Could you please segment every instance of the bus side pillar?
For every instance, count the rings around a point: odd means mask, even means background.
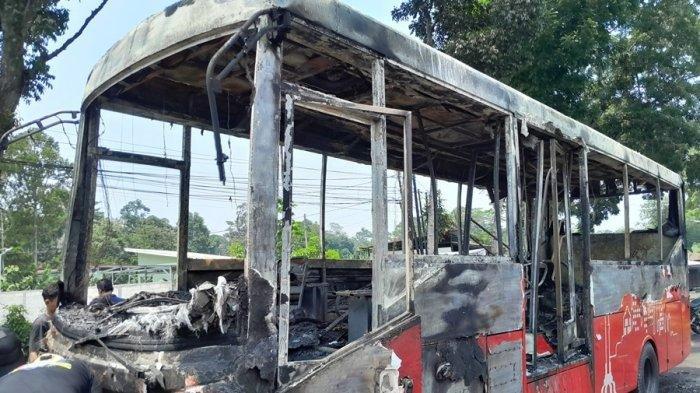
[[[248,326],[247,337],[251,342],[269,337],[277,333],[274,323],[276,308],[276,293],[278,285],[276,248],[275,241],[277,222],[277,206],[280,122],[281,116],[281,73],[282,51],[281,45],[275,45],[267,36],[263,36],[257,43],[255,65],[254,86],[251,113],[248,203],[246,256],[244,267],[244,274],[248,289]],[[261,16],[261,30],[273,22],[269,16]]]
[[[66,302],[86,303],[89,280],[88,251],[91,238],[95,201],[98,159],[91,151],[98,147],[100,115],[100,107],[93,102],[82,114],[76,147],[73,178],[73,187],[71,196],[70,207],[63,253],[63,260],[61,277],[65,284]]]

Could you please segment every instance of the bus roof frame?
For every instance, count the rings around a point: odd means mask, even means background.
[[[510,114],[550,135],[587,148],[594,152],[607,156],[675,187],[681,187],[683,183],[681,176],[638,152],[498,81],[439,51],[397,31],[335,0],[262,0],[254,4],[246,0],[201,0],[194,2],[179,2],[168,7],[162,12],[146,19],[108,50],[91,71],[86,86],[82,106],[83,110],[108,89],[134,73],[182,50],[231,34],[252,15],[266,9],[285,9],[295,17],[322,27],[360,46],[385,57],[387,64],[404,70],[489,106],[506,114]]]

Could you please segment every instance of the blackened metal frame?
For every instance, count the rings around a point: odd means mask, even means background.
[[[387,199],[386,188],[386,115],[403,119],[404,144],[403,193],[403,235],[405,262],[406,312],[386,322],[377,314],[381,308],[373,308],[373,328],[377,327],[405,317],[413,311],[414,294],[413,289],[413,236],[407,223],[413,222],[412,211],[412,112],[375,105],[358,104],[287,82],[282,82],[281,89],[285,99],[285,116],[282,166],[283,204],[282,255],[280,269],[281,290],[279,311],[278,362],[280,366],[288,364],[288,355],[290,282],[292,209],[292,177],[294,125],[294,107],[300,107],[369,126],[375,131],[372,138],[373,162],[373,184],[380,184],[379,191],[373,186],[373,222],[378,220],[380,225],[373,225],[375,238],[385,239],[388,235],[388,229],[386,225],[381,226],[381,217],[378,217],[375,207],[384,205],[379,210],[386,212]],[[382,276],[385,271],[386,255],[375,248],[373,262],[373,298],[377,304],[383,293],[375,291],[382,287]],[[383,139],[382,151],[377,152],[381,157],[375,158],[375,144],[380,144]],[[383,61],[377,59],[375,68],[383,68]],[[383,70],[374,74],[383,76]],[[383,87],[383,83],[375,83],[374,85]],[[381,168],[374,168],[377,163]]]

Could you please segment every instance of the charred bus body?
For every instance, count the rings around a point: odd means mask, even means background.
[[[143,339],[125,347],[122,334],[87,328],[79,334],[69,329],[78,317],[64,317],[65,326],[53,341],[54,348],[89,360],[107,389],[129,391],[202,386],[212,390],[309,392],[334,387],[343,391],[412,392],[497,391],[630,391],[681,362],[690,349],[686,251],[684,246],[683,184],[679,175],[593,130],[431,48],[398,33],[335,1],[290,0],[286,1],[204,0],[179,2],[147,20],[111,48],[90,73],[83,104],[63,271],[70,298],[84,304],[88,282],[87,256],[93,215],[98,160],[115,160],[178,169],[181,177],[178,261],[178,289],[193,289],[190,295],[138,299],[138,306],[156,307],[192,321],[234,326],[211,340],[196,335],[185,345],[163,345]],[[372,254],[368,261],[291,261],[290,235],[294,196],[293,153],[295,148],[372,165]],[[247,259],[236,264],[213,261],[195,263],[186,260],[190,134],[194,127],[250,139]],[[458,255],[438,255],[434,229],[419,237],[414,218],[413,174],[466,185],[467,195]],[[183,125],[181,161],[115,151],[99,146],[100,110],[109,110]],[[468,256],[474,187],[488,190],[499,218],[501,201],[505,201],[506,226],[497,220],[493,256]],[[620,237],[591,233],[591,200],[615,196],[624,201],[625,231]],[[388,253],[387,178],[388,169],[402,172],[403,235],[401,252]],[[658,230],[634,233],[629,226],[629,195],[651,193],[659,200]],[[281,259],[275,254],[277,199],[281,187],[284,210]],[[318,320],[310,339],[295,312],[301,308]],[[327,308],[330,299],[346,298],[347,311],[335,314]],[[230,304],[228,320],[201,304]],[[314,350],[300,357],[297,351],[306,339],[316,342]],[[215,140],[220,178],[225,178],[219,138]],[[215,285],[230,295],[223,300],[212,284],[219,275],[230,279]],[[105,311],[104,318],[115,318],[121,309]],[[664,195],[669,202],[666,215],[660,205]],[[347,331],[331,335],[342,322]]]

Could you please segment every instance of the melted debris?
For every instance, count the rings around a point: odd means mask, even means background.
[[[228,283],[224,277],[219,277],[216,285],[206,282],[188,292],[172,291],[161,293],[142,292],[118,304],[106,306],[102,302],[92,306],[70,305],[58,311],[56,327],[61,333],[79,342],[91,342],[95,338],[103,339],[105,345],[111,346],[115,338],[137,343],[154,342],[166,343],[218,335],[234,338],[245,326],[247,298],[244,277]],[[291,316],[289,338],[289,355],[291,360],[306,360],[322,358],[347,344],[347,310],[337,310],[335,319],[324,322],[306,317],[303,309],[294,309]],[[337,317],[344,312],[345,317]]]
[[[343,323],[338,324],[329,328],[329,323],[325,323],[317,320],[304,318],[290,320],[289,343],[289,359],[292,361],[297,361],[318,359],[326,356],[334,352],[347,344],[347,324]]]
[[[206,282],[187,292],[172,291],[163,293],[155,293],[141,292],[118,304],[108,307],[86,307],[74,305],[61,309],[57,316],[61,326],[70,331],[68,335],[86,337],[92,335],[103,337],[133,336],[137,338],[168,339],[185,334],[205,335],[214,330],[225,335],[231,326],[239,321],[240,314],[240,298],[243,286],[236,282],[228,283],[224,277],[219,277],[216,285]]]

